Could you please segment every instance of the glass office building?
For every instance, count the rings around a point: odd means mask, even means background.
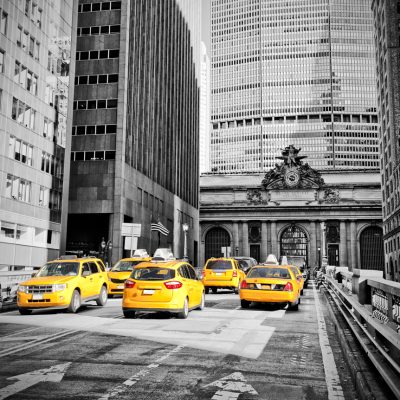
[[[62,211],[67,205],[69,163],[65,156],[68,150],[68,138],[72,123],[73,86],[70,81],[74,71],[74,41],[72,37],[74,23],[73,0],[58,1],[48,0],[0,0],[0,269],[4,270],[38,266],[58,256],[61,240]]]
[[[268,170],[275,164],[275,156],[280,155],[280,150],[290,144],[302,148],[302,154],[307,155],[311,166],[318,169],[375,169],[379,168],[373,25],[373,18],[369,0],[211,0],[211,39],[212,43],[211,64],[212,73],[211,82],[211,171],[222,173]]]

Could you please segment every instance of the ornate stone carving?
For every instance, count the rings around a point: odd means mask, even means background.
[[[277,163],[274,168],[267,172],[262,182],[262,187],[267,190],[272,189],[281,189],[294,188],[298,189],[311,188],[317,189],[324,186],[324,181],[319,172],[311,168],[307,162],[303,164],[302,159],[308,156],[297,156],[301,149],[296,149],[292,144],[282,151],[282,156],[280,156],[275,158],[284,160],[284,162],[280,164]]]
[[[336,204],[339,203],[340,199],[340,193],[338,189],[326,188],[324,191],[324,193],[323,200],[328,203]]]
[[[262,194],[260,189],[248,189],[247,192],[247,197],[248,203],[257,205],[262,203]]]

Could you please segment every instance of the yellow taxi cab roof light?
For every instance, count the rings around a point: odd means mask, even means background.
[[[133,254],[132,257],[133,258],[139,257],[142,258],[149,257],[149,255],[146,249],[136,249]]]
[[[288,261],[287,256],[282,256],[281,262],[280,265],[288,265]]]
[[[63,260],[76,259],[79,257],[75,254],[71,255],[60,255],[57,259],[59,260]]]
[[[158,248],[154,253],[152,261],[160,261],[175,260],[175,258],[172,252],[169,248]]]
[[[265,265],[279,265],[278,261],[275,255],[273,254],[269,254],[264,264]]]

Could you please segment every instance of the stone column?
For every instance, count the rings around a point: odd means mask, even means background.
[[[341,222],[340,220],[340,238],[339,259],[339,266],[342,267],[346,267],[348,266],[347,253],[347,242],[346,225],[346,221],[342,220]]]
[[[268,255],[268,238],[267,227],[267,223],[266,221],[262,221],[261,224],[261,250],[260,254],[261,260],[259,261],[263,262],[265,261]]]
[[[317,266],[318,264],[318,257],[317,246],[316,239],[317,241],[316,230],[316,222],[311,220],[310,225],[310,252],[308,261],[309,265],[308,266],[309,268],[313,268]]]
[[[324,266],[326,267],[328,262],[326,252],[326,228],[325,221],[321,221],[320,223],[321,229],[321,250],[322,264],[323,268]]]
[[[271,253],[275,255],[278,259],[278,254],[279,250],[278,247],[277,228],[276,221],[271,221]]]
[[[356,223],[353,219],[350,224],[350,232],[351,252],[351,270],[354,271],[357,267],[357,246],[356,227]]]
[[[239,247],[239,228],[238,223],[237,221],[233,221],[233,247],[231,252],[233,256],[241,255],[239,253],[240,250]]]
[[[249,248],[249,242],[248,227],[248,223],[247,221],[243,221],[242,224],[242,235],[243,245],[242,256],[248,256],[250,255]]]

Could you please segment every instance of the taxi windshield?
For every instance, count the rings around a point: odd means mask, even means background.
[[[140,268],[133,270],[133,271],[130,277],[135,280],[148,281],[148,280],[155,281],[162,281],[171,279],[175,277],[175,270],[159,267],[151,267],[147,268]]]
[[[36,276],[38,277],[55,276],[77,276],[79,271],[79,263],[75,262],[66,262],[58,263],[48,263],[43,266],[40,270]]]
[[[138,260],[132,261],[133,260],[125,261],[127,260],[124,261],[120,260],[122,261],[118,261],[115,265],[111,270],[111,271],[115,272],[132,271],[134,267],[143,261]]]
[[[247,278],[269,278],[290,279],[291,277],[289,271],[285,268],[254,268],[248,273]]]
[[[207,265],[206,269],[219,270],[227,270],[232,269],[232,265],[231,261],[227,260],[210,260],[207,264]]]

